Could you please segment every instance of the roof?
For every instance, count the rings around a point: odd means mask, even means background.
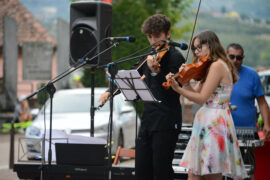
[[[35,41],[44,42],[51,42],[55,47],[56,45],[56,41],[47,31],[33,16],[19,1],[20,0],[0,0],[0,46],[4,45],[3,44],[3,17],[6,15],[12,18],[17,22],[18,28],[17,33],[18,31],[18,44],[21,46],[23,42],[27,41],[28,42],[37,42]]]

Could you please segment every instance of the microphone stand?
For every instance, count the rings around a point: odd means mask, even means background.
[[[53,96],[56,91],[56,89],[53,84],[78,69],[87,64],[87,63],[95,58],[100,55],[113,48],[113,47],[117,47],[119,44],[120,43],[116,42],[113,44],[108,48],[96,55],[90,59],[84,60],[83,58],[83,62],[77,66],[75,67],[73,67],[68,71],[62,74],[55,79],[47,83],[46,85],[32,93],[25,98],[26,99],[28,99],[39,93],[45,89],[49,93],[50,97],[50,122],[49,137],[49,141],[48,160],[48,164],[49,174],[51,169],[52,153],[51,145],[52,137],[52,114],[53,100]],[[91,100],[94,100],[92,97]],[[93,128],[95,127],[90,127]],[[49,175],[51,175],[50,173]],[[45,112],[45,109],[44,110]]]
[[[111,96],[110,97],[110,108],[109,127],[109,144],[108,142],[109,147],[108,160],[109,180],[111,180],[111,172],[112,162],[111,164],[112,159],[112,155],[111,151],[112,147],[111,145],[112,141],[112,136],[113,118],[113,98],[114,86],[115,77],[118,71],[117,65],[122,63],[130,61],[135,59],[144,57],[148,55],[152,55],[165,50],[160,50],[158,51],[154,49],[150,50],[152,51],[146,53],[142,55],[137,56],[122,60],[118,61],[112,62],[106,65],[103,65],[96,68],[101,69],[105,69],[103,68],[108,67],[108,70],[110,74],[110,88],[109,88]],[[100,108],[104,105],[100,105],[99,108]],[[136,130],[137,132],[137,128],[136,126]]]
[[[91,101],[90,105],[91,103],[90,112],[90,137],[94,137],[94,122],[95,110],[98,108],[95,108],[94,103],[94,95],[95,79],[95,72],[94,68],[91,68]]]

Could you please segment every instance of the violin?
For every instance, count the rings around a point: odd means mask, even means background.
[[[155,59],[153,66],[153,68],[157,68],[158,71],[160,71],[160,64],[159,64],[164,55],[166,54],[169,49],[169,45],[167,43],[163,45],[160,46],[162,47],[157,50],[158,53]],[[147,60],[147,59],[146,57],[143,61],[138,64],[135,68],[137,70],[141,68]],[[119,90],[117,87],[115,90],[114,88],[113,96],[117,94]],[[98,110],[99,109],[102,107],[103,107],[104,104],[102,104],[98,106]]]
[[[211,56],[206,56],[202,58],[198,61],[199,62],[193,64],[189,64],[183,69],[178,73],[171,77],[171,78],[175,79],[183,85],[187,84],[191,79],[193,79],[197,81],[200,81],[206,74],[207,70],[209,66],[213,61],[210,57]],[[171,79],[168,79],[166,83],[165,81],[162,85],[167,91],[171,85]]]
[[[204,56],[206,57],[201,58],[197,63],[188,65],[180,72],[174,75],[172,78],[177,79],[177,81],[181,83],[183,85],[187,84],[191,79],[194,79],[198,81],[202,79],[206,74],[208,68],[212,61],[209,56]],[[196,14],[196,16],[192,31],[192,34],[190,39],[188,51],[186,57],[186,63],[188,58],[188,57],[192,41],[194,32],[196,25],[200,8],[201,4],[201,0],[200,0],[198,6]],[[171,85],[171,79],[168,79],[166,83],[165,81],[162,85],[165,89],[169,89],[169,88]]]
[[[157,55],[154,60],[153,68],[157,71],[159,72],[160,70],[160,62],[163,57],[167,52],[169,50],[169,46],[167,43],[165,44],[159,49],[157,50],[160,51]]]

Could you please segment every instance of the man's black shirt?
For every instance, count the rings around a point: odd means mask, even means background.
[[[146,128],[150,131],[154,131],[171,130],[175,129],[180,131],[182,121],[180,100],[179,97],[180,95],[171,88],[167,91],[162,85],[163,82],[166,82],[166,75],[170,72],[174,73],[178,73],[179,68],[181,64],[185,62],[185,60],[181,53],[173,47],[170,47],[169,51],[164,55],[160,62],[160,72],[155,76],[151,74],[151,71],[148,66],[146,61],[143,66],[138,69],[140,75],[146,75],[146,78],[144,80],[154,96],[157,100],[162,101],[159,103],[145,102],[142,116],[141,120],[141,124],[142,128]]]

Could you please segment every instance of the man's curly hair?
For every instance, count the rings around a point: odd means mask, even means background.
[[[142,25],[141,30],[144,34],[148,35],[152,34],[153,35],[157,35],[163,32],[166,34],[167,34],[170,29],[170,25],[171,25],[170,21],[165,15],[161,14],[156,14],[147,18]]]

